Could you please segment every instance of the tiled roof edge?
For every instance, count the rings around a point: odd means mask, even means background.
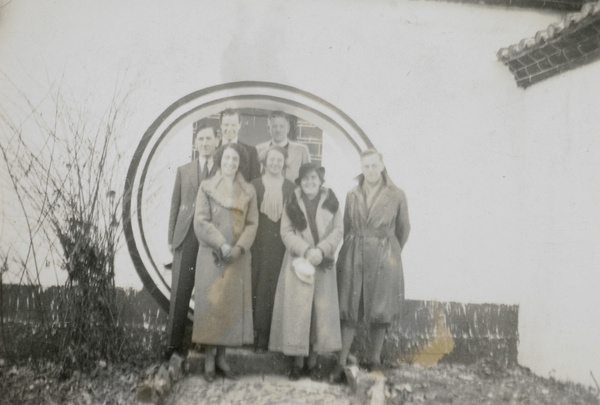
[[[553,40],[558,38],[572,26],[574,30],[582,20],[593,16],[600,15],[600,1],[584,4],[579,12],[571,13],[567,14],[560,22],[550,24],[547,29],[538,31],[534,37],[522,39],[518,44],[511,45],[508,47],[502,48],[497,52],[497,56],[500,61],[506,63],[525,54],[535,48]]]
[[[580,10],[583,5],[586,1],[584,0],[432,0],[435,1],[444,1],[449,3],[472,4],[493,6],[510,7],[537,9],[548,9],[566,11]]]

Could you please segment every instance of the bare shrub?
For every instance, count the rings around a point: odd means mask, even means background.
[[[98,361],[119,359],[123,342],[123,331],[119,324],[114,281],[115,254],[121,232],[118,216],[121,208],[121,194],[114,191],[123,189],[119,184],[119,134],[128,115],[128,102],[133,90],[122,91],[118,85],[104,111],[86,111],[85,102],[70,95],[59,85],[52,86],[44,98],[36,103],[15,88],[17,97],[3,103],[6,107],[0,110],[0,122],[3,139],[0,148],[17,216],[22,216],[20,232],[24,244],[12,250],[20,283],[41,286],[41,273],[51,271],[49,263],[58,262],[60,267],[55,279],[64,284],[64,293],[55,305],[39,302],[41,334],[38,344],[48,346],[43,352],[56,357],[63,365],[63,371],[68,374],[74,368],[86,368]]]

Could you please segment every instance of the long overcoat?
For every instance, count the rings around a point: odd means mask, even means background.
[[[265,214],[260,212],[260,208],[265,194],[265,187],[262,178],[257,178],[252,183],[256,191],[259,211],[259,224],[254,244],[252,248],[252,275],[254,302],[253,309],[256,343],[259,348],[267,349],[269,340],[274,298],[282,263],[286,248],[282,241],[280,233],[281,225],[281,219],[274,222]],[[284,178],[282,189],[284,201],[294,190],[295,184]]]
[[[343,232],[342,214],[336,197],[330,189],[322,188],[316,215],[316,219],[319,241],[316,246],[306,219],[306,209],[301,197],[301,191],[298,187],[287,201],[281,220],[281,237],[286,248],[275,296],[269,346],[269,350],[282,352],[291,356],[308,356],[310,343],[316,353],[341,350],[341,337],[334,258],[334,254],[341,240]],[[303,256],[309,247],[316,247],[322,250],[324,257],[324,263],[330,263],[329,269],[324,266],[316,269],[314,283],[309,284],[299,279],[292,266],[293,259]],[[290,216],[290,204],[296,204],[299,208],[299,215],[304,217],[304,228],[297,226],[298,220]]]
[[[194,222],[194,229],[200,244],[197,259],[195,285],[195,303],[192,342],[216,345],[236,346],[253,343],[253,331],[251,285],[251,247],[255,237],[258,224],[258,215],[255,189],[238,173],[235,180],[233,198],[225,193],[224,177],[218,171],[215,176],[201,183],[197,198]],[[242,247],[245,251],[237,260],[227,263],[218,259],[219,248],[225,243]]]
[[[338,257],[337,267],[340,309],[340,318],[344,321],[389,324],[395,315],[399,314],[404,300],[404,280],[401,253],[410,232],[410,227],[406,197],[403,191],[395,186],[384,171],[382,187],[368,209],[363,186],[364,176],[358,176],[359,184],[347,194],[344,217],[344,241]],[[363,301],[362,316],[359,320],[359,309],[361,296]]]

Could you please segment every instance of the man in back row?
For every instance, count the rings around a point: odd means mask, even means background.
[[[300,165],[311,162],[309,151],[307,146],[298,142],[289,141],[288,137],[290,126],[288,115],[280,111],[275,111],[270,114],[268,118],[268,126],[272,140],[260,144],[256,146],[259,161],[264,161],[267,152],[270,146],[275,145],[286,149],[288,154],[284,171],[284,176],[291,181],[295,181],[298,176]]]
[[[249,182],[260,176],[260,165],[256,149],[252,146],[239,142],[238,137],[241,126],[241,117],[238,111],[231,109],[226,109],[220,115],[220,122],[222,138],[222,146],[231,143],[236,143],[244,149],[248,158],[248,163],[247,167],[240,167],[240,170],[246,181]]]

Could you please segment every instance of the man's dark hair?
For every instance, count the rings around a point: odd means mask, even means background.
[[[207,128],[211,128],[216,139],[218,136],[217,128],[213,125],[214,124],[207,122],[205,122],[199,125],[195,128],[194,139],[195,140],[199,132]]]
[[[237,115],[238,117],[238,121],[241,122],[241,114],[237,110],[229,108],[225,110],[220,113],[220,121],[221,123],[223,121],[223,117],[226,116]]]
[[[365,149],[367,150],[363,150],[360,154],[360,157],[361,159],[369,156],[376,155],[378,156],[381,162],[383,162],[383,157],[381,153],[374,149]]]
[[[290,117],[285,113],[281,111],[274,111],[270,113],[268,117],[268,123],[270,124],[271,121],[276,118],[281,118],[285,119],[288,123],[288,125],[291,125],[290,121]]]

